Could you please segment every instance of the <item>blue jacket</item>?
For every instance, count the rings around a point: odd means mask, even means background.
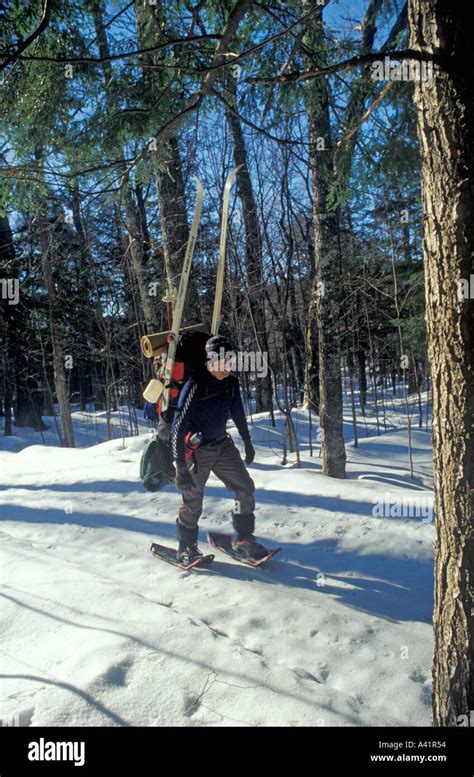
[[[250,440],[250,436],[241,397],[238,378],[232,375],[219,381],[209,373],[198,380],[189,379],[184,385],[181,391],[172,424],[171,435],[173,458],[178,464],[185,464],[185,439],[188,432],[195,433],[200,431],[203,435],[202,445],[222,436],[226,433],[226,425],[229,418],[234,422],[244,442]]]

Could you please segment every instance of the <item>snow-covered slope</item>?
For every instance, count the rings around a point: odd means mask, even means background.
[[[20,725],[181,725],[314,726],[429,725],[430,717],[432,578],[431,446],[428,432],[413,433],[415,480],[407,477],[406,431],[361,438],[358,450],[348,445],[348,480],[342,481],[321,476],[321,458],[308,456],[306,414],[295,413],[302,447],[302,468],[296,468],[293,453],[286,468],[280,465],[279,434],[264,415],[255,417],[252,433],[258,456],[249,470],[257,485],[257,535],[270,545],[282,545],[281,554],[263,570],[252,570],[219,555],[210,570],[186,573],[159,561],[147,552],[152,540],[175,545],[174,534],[179,495],[172,486],[155,495],[145,491],[138,479],[138,464],[146,433],[71,451],[52,446],[9,443],[10,450],[0,452],[2,635],[1,654],[2,716],[19,715]],[[201,546],[208,528],[230,529],[231,496],[213,476],[209,481],[201,530]]]

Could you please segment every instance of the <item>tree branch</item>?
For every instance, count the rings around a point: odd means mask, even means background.
[[[342,143],[350,139],[359,129],[362,124],[369,118],[371,114],[383,99],[394,82],[389,80],[375,99],[354,127],[344,136],[337,141],[336,146],[338,150]]]
[[[212,63],[199,90],[188,98],[182,110],[162,127],[153,138],[155,144],[154,152],[158,153],[182,123],[186,116],[198,110],[206,96],[210,94],[214,83],[218,76],[220,67],[228,61],[229,45],[245,13],[252,4],[254,0],[240,0],[232,12],[228,21],[219,38]],[[149,146],[145,146],[125,172],[123,178],[123,183],[133,168],[147,152]]]
[[[27,49],[34,40],[39,37],[49,24],[52,0],[45,0],[45,4],[41,21],[39,25],[33,33],[25,40],[20,43],[16,51],[8,57],[4,62],[0,64],[0,71],[4,70],[10,64],[19,58],[20,54]]]
[[[134,56],[155,52],[169,46],[174,46],[191,43],[205,39],[212,39],[219,40],[220,36],[216,34],[209,34],[179,39],[165,41],[165,42],[152,47],[100,57],[59,57],[30,55],[14,57],[23,61],[42,61],[59,63],[64,64],[103,64],[111,61],[125,59]]]
[[[365,85],[362,95],[359,89],[352,93],[346,109],[343,125],[347,130],[336,144],[334,159],[334,164],[337,168],[337,156],[342,143],[352,138],[361,126],[379,104],[391,86],[385,86],[379,94],[375,96],[371,106],[364,113],[364,105],[366,97],[370,94],[371,89],[365,80]],[[360,56],[373,51],[373,45],[376,33],[376,21],[381,8],[381,0],[371,0],[362,25],[363,31],[361,45]],[[391,49],[396,42],[399,35],[406,27],[407,21],[407,1],[396,20],[381,50]],[[394,82],[389,81],[389,85]]]
[[[221,93],[214,89],[212,89],[211,94],[221,101],[225,107],[225,109],[234,115],[243,123],[264,136],[265,137],[280,144],[287,146],[298,146],[305,145],[303,141],[289,139],[287,138],[280,138],[270,133],[241,115],[227,100]]]
[[[387,57],[398,61],[405,60],[428,61],[439,61],[441,55],[437,52],[431,52],[412,49],[404,49],[406,50],[395,51],[391,50],[376,52],[372,52],[362,55],[355,56],[349,59],[323,68],[304,71],[296,71],[291,73],[270,77],[249,77],[244,81],[251,84],[298,83],[323,77],[342,70],[355,68],[364,65],[369,64]]]

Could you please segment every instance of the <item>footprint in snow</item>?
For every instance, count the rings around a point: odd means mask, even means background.
[[[415,668],[409,676],[412,681],[420,683],[425,683],[429,678],[426,672],[425,672],[419,668]]]
[[[104,683],[122,687],[126,685],[126,681],[127,675],[131,666],[132,661],[125,661],[119,664],[112,665],[103,673],[99,679]]]

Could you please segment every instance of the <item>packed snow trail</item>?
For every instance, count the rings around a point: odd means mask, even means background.
[[[250,471],[257,485],[257,534],[267,546],[282,545],[282,551],[265,569],[250,569],[219,554],[209,569],[186,573],[157,560],[147,551],[152,540],[174,545],[179,495],[172,486],[154,495],[144,491],[138,479],[138,463],[145,436],[120,439],[77,450],[38,445],[0,453],[2,639],[1,652],[2,716],[17,716],[21,725],[195,726],[311,726],[430,725],[430,701],[433,521],[422,510],[418,517],[391,517],[384,504],[425,504],[431,497],[430,434],[413,432],[416,478],[410,483],[406,475],[406,431],[361,439],[359,449],[348,448],[348,479],[343,481],[321,476],[321,459],[307,455],[304,413],[297,418],[302,446],[302,468],[282,467],[275,440],[277,433],[263,416],[256,417],[252,432],[257,454]],[[232,498],[217,479],[210,477],[200,535],[202,549],[207,553],[206,530],[229,530]]]

